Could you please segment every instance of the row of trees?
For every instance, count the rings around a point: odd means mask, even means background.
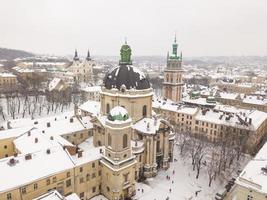
[[[211,186],[213,181],[218,177],[226,179],[231,176],[235,172],[237,172],[240,167],[240,161],[245,158],[242,152],[247,139],[247,136],[235,134],[229,132],[225,134],[225,137],[221,138],[216,142],[212,142],[208,141],[204,134],[194,134],[188,131],[177,133],[177,140],[176,145],[178,146],[180,157],[186,159],[190,158],[192,166],[192,170],[196,172],[196,179],[198,179],[201,171],[205,172],[208,177],[208,185]]]
[[[47,115],[54,113],[63,112],[69,109],[75,103],[79,103],[80,95],[78,94],[73,94],[68,90],[59,92],[55,91],[56,92],[49,92],[41,93],[37,92],[33,94],[27,93],[29,92],[19,93],[5,94],[0,100],[0,115],[3,120],[14,119],[22,117],[22,118],[29,117],[34,118],[38,116],[42,116]]]

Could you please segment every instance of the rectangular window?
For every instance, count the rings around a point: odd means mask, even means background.
[[[82,166],[81,168],[80,166],[80,172],[84,171],[83,170]]]
[[[249,195],[247,196],[247,200],[253,200],[253,196]]]
[[[93,162],[92,164],[92,168],[95,168],[95,163]]]
[[[97,192],[96,191],[96,187],[93,187],[92,190],[93,193]]]
[[[50,185],[50,179],[47,179],[46,182],[47,185]]]
[[[7,196],[7,200],[11,200],[12,198],[12,197],[11,193],[8,193]]]
[[[66,187],[70,187],[71,185],[71,179],[68,179],[66,182]]]
[[[21,191],[23,193],[21,194],[26,194],[26,187],[23,187]]]
[[[36,182],[34,185],[34,190],[38,189],[38,184]]]
[[[84,180],[82,176],[80,179],[80,184],[84,182]]]
[[[55,177],[53,177],[53,183],[57,182],[57,178]]]
[[[83,198],[84,196],[84,192],[80,193],[80,198]]]
[[[88,173],[86,176],[86,181],[89,181],[90,179],[90,175]]]
[[[92,178],[95,178],[96,176],[96,174],[94,173],[92,173]]]

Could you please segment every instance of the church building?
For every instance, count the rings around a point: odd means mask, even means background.
[[[95,64],[93,60],[91,58],[89,50],[88,49],[87,55],[84,61],[83,61],[79,58],[77,50],[75,50],[75,54],[73,58],[73,62],[71,66],[67,69],[69,72],[73,73],[74,77],[74,81],[79,84],[80,83],[91,83],[93,80],[93,67]]]

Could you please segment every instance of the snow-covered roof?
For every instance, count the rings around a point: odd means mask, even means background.
[[[32,130],[20,136],[13,141],[16,149],[21,153],[24,154],[35,152],[41,150],[43,150],[54,147],[55,146],[61,146],[55,140],[50,138],[46,135],[41,132],[40,130],[36,129],[32,129]]]
[[[80,199],[76,193],[73,193],[65,197],[58,192],[57,190],[52,190],[54,191],[51,191],[38,197],[33,199],[34,200],[80,200]]]
[[[65,120],[70,118],[74,116],[74,112],[72,111],[68,112],[65,112],[61,114],[55,116],[51,116],[34,119],[28,118],[22,118],[13,120],[9,120],[7,123],[9,123],[10,127],[14,129],[15,128],[25,127],[29,126],[33,126],[37,124],[46,124],[47,122]],[[6,127],[4,128],[7,128],[7,124]]]
[[[17,76],[11,73],[0,73],[0,77],[7,78],[14,78]]]
[[[79,107],[80,110],[90,113],[94,116],[97,116],[100,112],[100,102],[96,101],[89,101],[91,100],[88,101],[84,103],[80,106]]]
[[[263,98],[255,96],[247,96],[242,100],[244,104],[245,103],[259,105],[267,105],[267,99],[265,98]]]
[[[220,92],[219,94],[222,99],[232,99],[233,100],[237,98],[239,94],[238,93],[234,93]]]
[[[102,155],[100,152],[103,147],[93,147],[95,148],[90,148],[83,150],[81,158],[80,156],[79,158],[78,154],[73,155],[72,158],[72,159],[76,166],[79,166],[89,162],[92,161],[100,159]]]
[[[187,97],[188,98],[183,98],[182,101],[186,103],[198,105],[205,106],[215,106],[216,104],[216,102],[212,103],[208,103],[206,100],[206,98],[203,98],[191,99]]]
[[[46,150],[36,152],[31,154],[31,159],[25,160],[25,154],[20,154],[16,157],[11,157],[5,158],[0,160],[0,171],[5,173],[0,173],[0,192],[3,192],[11,190],[33,182],[34,181],[65,171],[74,167],[74,163],[70,158],[70,156],[67,151],[63,150],[63,147],[57,146],[50,149],[49,155]],[[15,164],[9,164],[11,158],[15,159]]]
[[[121,116],[128,115],[128,113],[126,109],[120,106],[115,106],[115,107],[111,109],[110,114],[112,116],[123,115]]]
[[[195,107],[183,106],[174,102],[170,101],[171,100],[154,99],[152,103],[152,107],[155,108],[159,108],[165,110],[171,111],[183,114],[194,115],[198,110],[199,109]]]
[[[160,119],[150,118],[144,118],[140,120],[133,125],[132,128],[142,133],[149,134],[156,134],[156,133],[159,129],[161,121]]]
[[[27,126],[25,127],[17,128],[4,130],[0,131],[0,140],[6,139],[9,138],[15,138],[21,135],[22,135],[27,132],[31,130],[33,128],[31,127]]]
[[[56,87],[60,84],[61,80],[60,78],[54,78],[49,84],[49,91],[51,91],[55,89],[56,89]],[[62,88],[63,89],[64,86],[62,85],[59,89],[58,87],[59,92]]]
[[[82,91],[89,92],[100,92],[101,90],[101,86],[88,86],[86,87],[81,89]]]
[[[251,188],[261,193],[267,194],[267,173],[262,170],[264,167],[267,171],[267,143],[265,143],[265,144],[258,153],[255,157],[255,158],[250,161],[239,176],[236,181],[236,184],[240,185],[244,187]]]
[[[198,112],[195,118],[197,120],[208,122],[216,124],[223,124],[228,126],[237,127],[241,127],[248,130],[257,130],[258,127],[266,120],[267,120],[267,113],[261,111],[255,110],[236,109],[231,111],[228,106],[219,106],[214,109],[215,110],[209,109],[207,109],[203,112]],[[248,123],[251,118],[251,124]],[[229,107],[232,108],[234,107]]]

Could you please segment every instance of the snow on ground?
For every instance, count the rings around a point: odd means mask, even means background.
[[[56,109],[55,110],[56,105],[54,105],[54,109],[53,112],[51,106],[50,109],[49,113],[47,113],[47,109],[46,107],[48,103],[45,98],[44,96],[40,96],[40,101],[37,106],[37,108],[33,116],[27,111],[29,111],[27,107],[24,118],[29,118],[33,117],[35,119],[51,116],[55,116],[60,115],[66,112],[74,112],[74,104],[72,103],[69,104],[71,105],[64,106],[63,113],[61,105]],[[0,112],[0,127],[4,125],[1,124],[3,123],[7,124],[5,123],[9,120],[13,120],[11,114],[8,114],[7,105],[7,99],[5,98],[1,98],[0,96],[0,111],[2,106],[3,110],[3,112],[5,117],[5,121],[2,117],[2,115]],[[19,119],[23,118],[23,114],[22,116],[23,111],[23,107],[24,99],[21,99],[21,106],[19,114],[18,111],[18,103],[16,100],[16,108],[15,119]],[[39,113],[40,105],[41,103],[42,110],[41,114]],[[28,97],[32,100],[29,101],[33,101],[32,99],[35,97]],[[33,109],[33,104],[30,110],[32,111]]]
[[[168,196],[170,200],[184,200],[188,199],[193,200],[209,200],[214,199],[216,193],[222,190],[226,184],[227,180],[221,180],[217,178],[216,181],[213,181],[211,187],[208,187],[208,179],[207,174],[204,168],[200,170],[200,175],[199,179],[195,179],[196,172],[192,170],[192,166],[190,162],[190,157],[185,161],[179,157],[178,150],[176,146],[174,150],[175,157],[177,161],[170,164],[170,168],[166,171],[161,170],[156,177],[148,179],[145,182],[136,184],[136,195],[134,199],[139,200],[165,200]],[[170,176],[170,181],[165,177],[168,175]],[[197,196],[195,195],[196,191],[199,191]],[[229,181],[231,178],[229,176]]]

